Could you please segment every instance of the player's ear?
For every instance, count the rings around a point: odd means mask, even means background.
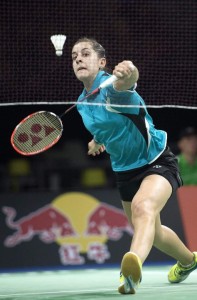
[[[99,69],[101,69],[101,70],[105,68],[106,64],[106,58],[101,58],[100,61]]]

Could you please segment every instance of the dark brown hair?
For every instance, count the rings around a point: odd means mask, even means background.
[[[105,58],[105,50],[102,45],[98,43],[95,39],[91,38],[84,37],[79,39],[75,42],[75,43],[73,47],[77,44],[83,42],[87,42],[91,44],[93,49],[97,54],[99,58]]]

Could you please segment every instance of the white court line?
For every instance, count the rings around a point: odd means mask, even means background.
[[[114,292],[114,294],[117,294],[117,290],[115,289],[99,289],[101,290],[95,289],[89,289],[87,290],[70,290],[64,291],[48,292],[44,292],[26,293],[6,294],[1,294],[0,297],[15,297],[28,296],[49,295],[53,295],[58,294],[56,295],[63,294],[68,294],[95,293],[100,294],[98,293],[107,292]],[[197,289],[197,287],[195,286],[187,286],[187,289],[190,291],[196,291]],[[178,287],[175,285],[169,285],[170,288],[169,288],[168,292],[172,292],[172,289],[176,289],[174,290],[176,291]],[[147,286],[143,287],[140,287],[139,290],[142,290],[153,289],[153,286]],[[167,286],[154,286],[154,289],[165,289],[166,291]],[[183,284],[181,287],[179,286],[179,291],[180,293],[180,288],[182,287],[185,291],[185,287]]]
[[[0,297],[11,297],[30,296],[43,295],[58,294],[56,295],[60,294],[75,293],[82,293],[103,292],[109,291],[113,292],[113,291],[117,292],[113,289],[103,289],[101,290],[72,290],[51,292],[44,292],[28,293],[24,293],[8,294],[0,295]]]

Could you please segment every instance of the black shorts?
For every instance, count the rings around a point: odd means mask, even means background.
[[[120,172],[115,172],[116,176],[116,181],[119,192],[122,200],[124,201],[131,202],[134,196],[138,190],[140,186],[143,179],[147,176],[152,174],[156,174],[160,175],[164,177],[168,180],[172,187],[172,192],[176,191],[178,187],[182,186],[183,183],[179,172],[178,161],[175,155],[171,152],[169,147],[166,147],[165,151],[160,155],[160,157],[151,164],[137,169]]]

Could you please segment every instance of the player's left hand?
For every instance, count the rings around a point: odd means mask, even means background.
[[[88,144],[88,155],[96,156],[105,151],[105,146],[103,145],[97,144],[93,138]]]

